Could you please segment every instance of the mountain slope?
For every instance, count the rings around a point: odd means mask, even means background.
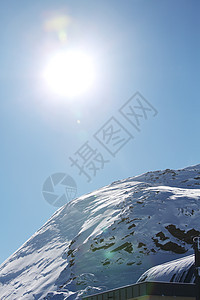
[[[142,273],[152,266],[193,253],[192,244],[192,237],[200,233],[199,217],[200,213],[199,207],[200,193],[200,165],[175,171],[170,170],[151,172],[124,180],[115,182],[110,185],[72,201],[58,210],[41,229],[36,232],[26,243],[0,266],[0,299],[24,300],[39,299],[80,299],[82,295],[133,283],[137,280]]]

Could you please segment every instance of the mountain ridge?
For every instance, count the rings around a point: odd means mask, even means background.
[[[200,233],[200,227],[198,220],[200,213],[199,207],[200,191],[200,164],[183,169],[148,172],[141,175],[118,181],[75,199],[56,211],[48,221],[24,244],[0,266],[0,298],[16,300],[47,299],[80,299],[84,295],[133,283],[137,280],[142,273],[152,266],[193,253],[192,244],[192,237]]]

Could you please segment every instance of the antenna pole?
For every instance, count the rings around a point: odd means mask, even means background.
[[[194,237],[193,240],[193,244],[195,255],[195,277],[196,293],[196,300],[200,300],[200,237]]]

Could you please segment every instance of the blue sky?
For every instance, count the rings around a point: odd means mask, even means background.
[[[198,0],[174,0],[80,1],[24,1],[2,1],[0,5],[0,81],[1,175],[0,262],[2,262],[17,249],[37,230],[45,223],[56,209],[47,203],[42,196],[42,186],[48,175],[59,172],[68,173],[77,182],[78,196],[89,192],[115,181],[152,170],[171,168],[175,169],[199,163],[200,142],[199,137],[200,120],[199,115],[200,43],[199,22],[200,5]],[[69,98],[61,99],[45,89],[45,85],[40,75],[48,58],[61,49],[76,48],[83,49],[95,58],[96,66],[96,79],[94,87],[85,94],[73,99]],[[83,174],[80,176],[76,167],[71,167],[69,157],[73,157],[75,153],[87,140],[95,149],[109,160],[89,184]],[[134,136],[113,158],[95,139],[94,135],[112,116]],[[138,90],[159,113],[154,117],[150,114],[141,126],[140,133],[119,113],[119,108]],[[64,17],[70,18],[71,22],[64,30],[67,38],[64,44],[58,37],[58,32],[45,30],[45,23],[55,18]]]

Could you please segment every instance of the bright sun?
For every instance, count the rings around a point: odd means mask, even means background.
[[[81,95],[85,92],[89,90],[92,86],[94,82],[94,65],[91,57],[79,51],[72,50],[70,51],[60,52],[54,55],[47,64],[43,74],[43,78],[44,78],[49,88],[55,93],[60,96],[68,97],[72,97]]]

